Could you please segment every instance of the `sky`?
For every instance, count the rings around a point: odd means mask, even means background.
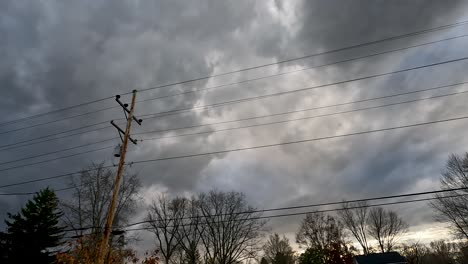
[[[267,64],[468,20],[467,2],[461,1],[384,1],[368,0],[346,1],[329,0],[305,1],[213,1],[147,0],[19,1],[8,0],[0,2],[0,112],[0,163],[118,136],[114,128],[109,128],[26,146],[6,149],[1,146],[97,123],[124,118],[122,110],[115,108],[17,131],[7,131],[116,106],[116,102],[112,99],[15,123],[3,124],[8,121],[131,91]],[[131,170],[139,175],[143,185],[141,195],[146,203],[160,193],[185,196],[214,189],[244,192],[250,204],[261,209],[438,189],[440,173],[449,154],[466,152],[468,122],[462,120],[419,127],[266,148],[133,165]],[[467,36],[358,60],[305,70],[315,66],[468,34],[468,24],[451,28],[226,75],[137,93],[137,100],[165,97],[136,104],[136,116],[189,108],[333,83],[466,57]],[[264,126],[216,132],[215,130],[339,112],[468,90],[467,84],[374,101],[318,109],[273,117],[135,137],[141,139],[152,137],[170,137],[157,140],[146,140],[128,149],[127,161],[134,161],[201,153],[337,135],[468,115],[466,105],[467,93],[382,108]],[[462,82],[466,81],[466,60],[447,64],[254,100],[143,120],[142,126],[133,125],[133,133],[183,127],[319,107]],[[0,185],[77,171],[95,162],[116,163],[112,147],[118,144],[117,140],[34,159],[0,165]],[[447,236],[441,225],[435,222],[433,212],[426,203],[392,206],[410,225],[409,239],[427,240]],[[268,224],[272,231],[287,235],[293,243],[301,218],[297,217],[272,219]],[[0,189],[1,193],[16,192],[34,192],[44,187],[66,188],[67,178]],[[0,215],[17,211],[29,196],[0,196]],[[101,147],[110,147],[103,150],[20,168],[4,170],[11,167]],[[151,234],[142,234],[141,248],[152,246]],[[243,81],[290,71],[296,72],[247,82]],[[179,133],[210,132],[191,136],[171,137]],[[145,214],[142,206],[132,221],[139,221]],[[206,90],[174,96],[167,96],[199,89]],[[58,197],[68,198],[70,194],[62,191]],[[130,97],[126,94],[121,100],[129,103]]]

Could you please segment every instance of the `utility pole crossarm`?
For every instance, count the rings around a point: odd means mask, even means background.
[[[128,104],[125,104],[120,101],[120,97],[121,97],[120,95],[116,95],[116,99],[115,99],[129,115],[130,111],[127,107],[128,107]],[[132,117],[135,122],[141,126],[142,119],[139,119],[137,118],[133,115]]]
[[[117,129],[120,134],[125,135],[125,131],[124,131],[117,125],[113,122],[113,119],[110,123]],[[134,144],[136,145],[137,144],[137,140],[134,139],[129,136],[129,140]]]

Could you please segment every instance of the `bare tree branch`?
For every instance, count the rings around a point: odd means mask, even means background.
[[[356,239],[361,246],[365,255],[369,253],[369,247],[367,239],[367,229],[368,209],[366,201],[353,204],[347,203],[343,204],[342,210],[338,212],[342,222],[345,226],[352,234]]]
[[[433,201],[431,205],[438,214],[438,220],[449,223],[451,226],[453,233],[459,237],[467,239],[468,237],[468,196],[449,197],[454,195],[468,194],[468,189],[461,191],[452,191],[436,195],[437,200]],[[442,173],[441,184],[441,189],[462,188],[468,188],[468,153],[465,153],[463,157],[453,154],[449,158],[445,167],[445,169]]]

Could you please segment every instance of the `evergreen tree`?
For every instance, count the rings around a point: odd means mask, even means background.
[[[2,263],[54,263],[54,256],[48,252],[51,248],[58,246],[62,235],[62,228],[58,226],[59,220],[62,215],[57,209],[59,201],[54,192],[47,188],[36,194],[33,199],[28,201],[18,214],[12,214],[8,213],[8,220],[4,220],[7,226],[7,232],[0,235],[2,248],[1,253],[3,259]]]

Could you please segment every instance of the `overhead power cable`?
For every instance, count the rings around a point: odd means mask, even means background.
[[[13,120],[7,121],[0,123],[0,126],[20,122],[26,120],[28,120],[42,116],[43,116],[60,112],[76,108],[95,103],[101,102],[113,98],[113,96],[103,98],[94,100],[70,106],[61,108],[42,113],[29,116],[21,118],[17,118]]]
[[[260,77],[231,83],[208,87],[206,88],[192,90],[169,95],[161,96],[139,100],[136,101],[139,103],[163,99],[172,97],[216,89],[260,80],[304,71],[338,64],[348,62],[359,60],[385,54],[401,51],[418,47],[435,44],[440,42],[462,38],[467,37],[468,33],[463,35],[446,38],[440,40],[428,42],[420,44],[379,52],[357,57],[324,64],[316,66],[307,67],[295,70],[278,73]],[[6,131],[1,131],[0,134],[5,134],[15,132],[40,126],[67,120],[92,114],[96,114],[103,111],[119,108],[119,106],[112,106],[84,113],[62,118],[37,124],[32,125],[14,129]]]
[[[140,117],[147,119],[159,118],[167,116],[174,115],[186,112],[190,112],[196,110],[202,110],[219,107],[232,104],[236,104],[246,102],[263,99],[269,97],[280,96],[288,94],[317,89],[351,82],[360,81],[373,78],[386,76],[399,73],[431,67],[452,63],[467,60],[468,57],[463,57],[461,58],[455,59],[429,64],[393,71],[362,77],[326,84],[312,86],[298,89],[257,96],[227,101],[211,104],[206,105],[187,108],[165,111],[154,113],[140,115]]]
[[[390,202],[375,204],[366,204],[360,205],[355,203],[354,205],[348,206],[345,208],[337,208],[300,212],[288,213],[264,216],[260,215],[252,216],[245,218],[241,218],[215,221],[209,222],[214,224],[217,223],[222,223],[244,221],[258,220],[282,217],[294,216],[312,214],[333,212],[347,210],[351,210],[363,208],[370,208],[380,206],[384,206],[402,204],[417,202],[428,201],[442,198],[443,199],[454,198],[468,195],[468,194],[459,194],[455,195],[451,195],[440,197],[436,197],[424,198],[409,200]],[[151,227],[144,227],[127,229],[129,227],[142,224],[158,222],[157,221],[141,221],[136,223],[132,223],[125,226],[120,231],[132,231],[151,230]],[[76,231],[80,231],[92,229],[97,227],[81,227],[83,228],[66,229],[65,232]],[[249,214],[253,214],[248,212],[240,212],[236,213],[213,215],[209,215],[212,216],[232,215]],[[345,204],[347,203],[352,204],[352,201],[342,201],[335,204]],[[189,226],[194,225],[191,223],[184,223],[178,226]],[[316,205],[305,205],[304,207],[316,207]],[[204,222],[198,222],[198,224],[207,224]],[[162,221],[169,221],[172,219],[166,219]],[[198,218],[203,218],[203,216],[199,216]],[[365,200],[370,201],[370,198]]]
[[[422,101],[439,98],[468,93],[468,91],[460,91],[452,93],[434,96],[399,102],[369,107],[361,108],[338,112],[319,115],[290,119],[258,124],[230,128],[220,129],[191,133],[182,134],[158,137],[141,139],[140,141],[155,140],[196,135],[216,133],[219,132],[263,126],[285,123],[296,121],[312,119],[329,116],[339,115],[342,114],[381,108],[398,105]],[[114,148],[114,145],[93,149],[64,156],[54,158],[47,160],[20,165],[3,169],[0,169],[0,172],[29,166],[48,162],[90,153],[107,149]],[[276,114],[257,117],[247,118],[247,120],[261,118],[269,116],[281,115],[285,115],[285,113],[280,114]],[[381,99],[382,97],[379,98],[362,100],[360,100],[353,102],[361,102],[370,100]],[[296,110],[291,112],[300,112],[304,111],[315,110],[316,108],[306,110]],[[218,123],[235,122],[233,121],[223,121]],[[142,133],[136,133],[141,134],[155,133],[153,132],[146,132]],[[384,98],[392,97],[395,95],[387,96]],[[16,162],[14,160],[6,163]],[[154,132],[160,132],[159,130]],[[84,145],[90,145],[89,143]],[[407,93],[401,93],[404,94],[409,94]],[[234,121],[239,121],[239,119]],[[24,158],[19,160],[24,160]],[[408,92],[413,93],[415,92]]]
[[[463,116],[459,117],[438,120],[405,125],[385,128],[363,131],[344,134],[307,139],[291,141],[247,147],[216,151],[183,155],[158,158],[153,159],[141,160],[134,161],[129,163],[130,165],[171,160],[190,158],[194,157],[205,156],[228,153],[267,148],[285,145],[290,145],[304,143],[308,142],[321,141],[331,139],[375,133],[394,130],[428,125],[449,122],[458,121],[468,119],[468,116]],[[60,178],[80,173],[81,171],[76,172],[64,174],[43,178],[20,182],[4,185],[0,185],[0,189],[1,188],[20,185],[34,182],[38,182],[53,179]],[[113,167],[113,165],[110,165],[103,168]]]
[[[93,149],[81,152],[75,153],[69,155],[61,156],[45,160],[30,163],[24,164],[19,165],[6,168],[0,169],[0,172],[13,170],[26,167],[45,163],[56,161],[62,159],[68,158],[90,153],[104,150],[108,149],[115,148],[115,145],[112,145],[108,146],[95,149]]]
[[[11,133],[16,132],[27,129],[34,128],[41,126],[63,121],[75,118],[93,114],[96,114],[103,111],[110,110],[116,108],[118,108],[118,106],[111,106],[113,107],[108,107],[87,112],[58,119],[47,121],[45,122],[32,125],[18,128],[10,130],[4,131],[0,131],[0,135],[3,134]]]
[[[281,207],[253,210],[243,211],[231,213],[221,214],[214,214],[209,216],[224,216],[233,215],[250,214],[280,211],[300,209],[316,207],[357,203],[374,201],[379,200],[383,200],[416,196],[449,192],[463,191],[467,191],[468,188],[453,188],[451,189],[447,189],[431,191],[408,193],[400,194],[374,197],[357,199],[351,200],[347,200],[328,202],[311,204]],[[156,222],[158,221],[147,221],[147,220],[129,224],[124,227],[129,227],[147,223]],[[195,218],[206,218],[203,216],[194,216],[190,217],[186,217],[180,219],[182,220],[189,220]],[[176,219],[172,218],[168,218],[161,221],[171,221]]]
[[[116,167],[113,165],[105,165],[107,166],[99,167],[101,168],[82,170],[69,173],[61,174],[53,176],[46,177],[28,180],[9,184],[0,185],[0,188],[4,188],[9,187],[22,185],[32,183],[38,182],[67,177],[80,174],[83,173],[95,171],[103,168],[107,168]]]
[[[458,22],[423,30],[413,32],[409,33],[385,38],[378,40],[367,42],[340,48],[325,51],[311,54],[299,57],[288,59],[278,61],[255,66],[231,71],[203,77],[168,84],[156,86],[144,89],[140,89],[140,91],[144,91],[158,89],[166,87],[189,83],[227,75],[231,74],[238,73],[270,66],[282,64],[290,62],[333,53],[353,49],[385,42],[423,34],[455,27],[467,24],[468,20]]]
[[[330,86],[368,79],[399,73],[436,66],[451,63],[467,60],[468,57],[461,57],[463,58],[454,59],[410,68],[367,76],[328,84],[319,85],[292,90],[270,94],[239,99],[189,108],[179,109],[148,114],[141,115],[139,116],[147,119],[158,118],[174,115],[186,112],[190,112],[196,110],[200,110],[219,107],[231,104],[235,104],[245,102],[262,99],[275,96],[279,96],[308,90],[317,89]],[[73,129],[26,140],[21,141],[4,145],[0,145],[0,151],[8,150],[14,148],[18,145],[25,146],[30,144],[20,145],[22,144],[35,141],[39,139],[51,137],[62,134],[98,125],[104,124],[109,121],[104,121]],[[36,144],[61,138],[68,137],[107,128],[112,126],[104,127],[55,138],[47,139],[32,143],[31,144]],[[124,119],[115,119],[119,121]]]
[[[36,140],[45,138],[52,137],[58,135],[65,134],[71,132],[72,132],[86,128],[93,127],[99,125],[106,124],[110,121],[103,121],[101,122],[95,123],[87,125],[72,129],[67,130],[52,134],[45,135],[31,139],[20,141],[13,143],[8,144],[0,145],[0,148],[2,148],[16,145],[18,144],[31,142]],[[106,128],[108,127],[103,127]],[[104,128],[99,128],[102,129]]]
[[[462,117],[457,117],[432,121],[392,127],[370,130],[338,135],[321,137],[308,139],[297,140],[256,146],[223,150],[214,151],[210,152],[199,153],[177,156],[165,157],[153,159],[141,160],[134,161],[130,162],[130,165],[169,160],[181,159],[220,154],[250,150],[268,148],[272,147],[297,144],[316,141],[321,141],[331,139],[348,137],[374,133],[394,130],[406,128],[416,127],[434,124],[456,121],[468,119],[468,116],[460,116]],[[36,179],[28,181],[4,185],[0,185],[0,189],[1,188],[19,185],[47,180],[64,177],[76,174],[81,172],[73,172],[49,177]],[[109,167],[113,167],[113,165],[105,166],[105,168]]]
[[[45,153],[29,156],[18,159],[6,161],[4,162],[0,162],[0,165],[3,165],[13,163],[30,159],[33,159],[41,157],[59,153],[84,147],[94,145],[119,139],[118,137],[114,137],[114,138],[107,139],[93,142],[80,145],[62,149]]]
[[[71,134],[65,135],[58,137],[54,136],[58,135],[70,132],[71,131],[65,132],[61,132],[53,134],[51,134],[32,139],[0,146],[0,152],[3,151],[22,147],[34,145],[45,142],[47,142],[64,138],[80,135],[97,131],[109,128],[112,128],[112,126],[104,126],[106,127],[102,127],[88,130]],[[43,140],[38,140],[38,139],[42,139]],[[75,130],[79,130],[78,128]],[[50,137],[52,138],[47,138]],[[30,142],[32,143],[27,143]],[[26,143],[28,144],[23,144]]]
[[[381,108],[415,102],[439,98],[468,93],[468,91],[463,91],[455,93],[435,96],[424,98],[394,103],[383,105],[369,107],[350,110],[318,115],[313,116],[290,119],[271,122],[258,124],[254,124],[245,126],[234,127],[221,129],[216,129],[205,131],[190,133],[158,137],[148,138],[144,138],[139,141],[156,140],[170,138],[182,137],[195,135],[208,134],[216,133],[225,131],[229,131],[248,128],[258,127],[277,124],[287,123],[296,121],[313,119],[323,117],[338,115],[368,110]]]
[[[468,119],[468,116],[462,116],[453,118],[431,121],[412,124],[392,127],[370,130],[337,135],[331,136],[327,136],[301,140],[289,141],[278,143],[268,144],[256,146],[237,148],[226,150],[222,150],[210,152],[190,154],[184,155],[151,159],[135,161],[131,162],[131,164],[137,164],[162,161],[180,159],[195,157],[229,153],[250,150],[267,148],[286,145],[290,145],[309,142],[317,141],[321,141],[331,139],[368,134],[373,133],[388,131],[407,128],[416,127],[434,124],[448,122],[463,120]]]
[[[160,96],[151,98],[147,98],[142,100],[137,101],[137,103],[158,100],[172,97],[177,96],[184,95],[217,89],[240,84],[276,77],[289,74],[294,73],[330,66],[363,59],[385,54],[396,52],[423,46],[438,43],[444,41],[467,37],[468,34],[452,37],[444,39],[406,47],[374,53],[370,54],[349,59],[342,60],[324,64],[316,66],[307,67],[295,70],[277,73],[269,75],[251,79],[213,86],[204,88],[191,90],[173,94]]]
[[[187,126],[169,129],[158,130],[142,132],[135,133],[134,135],[140,135],[158,133],[169,132],[173,132],[175,131],[214,125],[245,121],[277,116],[281,116],[289,114],[316,110],[353,104],[391,98],[399,96],[417,93],[451,87],[468,83],[467,81],[459,83],[441,86],[402,93],[399,93],[390,95],[371,98],[358,100],[342,103],[326,105],[322,106],[303,109],[284,112],[251,117],[229,120],[217,122],[208,123],[197,125]],[[447,94],[428,97],[384,105],[358,109],[334,113],[314,116],[312,117],[305,117],[305,119],[327,116],[371,109],[384,107],[426,100],[462,94],[466,93],[466,91],[460,91],[456,92]],[[169,136],[170,137],[176,137],[179,135]],[[214,132],[212,130],[206,132]]]
[[[39,193],[37,192],[12,192],[10,193],[0,193],[0,196],[15,196],[32,195]],[[55,192],[59,192],[68,190],[76,188],[74,187],[64,187],[66,188],[55,189],[51,189]]]
[[[264,67],[276,65],[318,56],[347,50],[380,43],[387,41],[395,40],[408,37],[415,36],[431,32],[448,29],[464,25],[468,23],[468,20],[453,23],[431,28],[413,32],[394,36],[381,39],[340,48],[316,53],[303,56],[255,66],[236,70],[208,76],[191,79],[183,81],[175,82],[142,89],[139,91],[145,91],[163,88],[203,80],[235,73],[247,71]],[[103,98],[90,101],[54,110],[21,118],[17,118],[14,120],[7,121],[0,123],[0,126],[19,122],[32,119],[38,117],[68,110],[99,102],[113,98],[113,96]],[[132,92],[128,92],[124,94],[129,94]]]
[[[329,209],[312,211],[291,213],[280,214],[267,216],[262,216],[250,217],[246,219],[225,220],[212,222],[210,223],[222,223],[233,222],[246,221],[267,219],[283,217],[297,216],[302,215],[324,213],[342,211],[346,209],[342,208],[335,208],[333,209]],[[428,201],[440,199],[436,197],[432,197],[430,198],[425,198],[409,200],[384,203],[376,204],[371,204],[363,206],[354,206],[346,208],[351,210],[363,208],[371,208],[373,207],[384,206],[402,204],[418,202]],[[154,228],[146,227],[140,227],[142,228],[124,229],[123,231],[129,232],[130,231],[134,231],[151,230]],[[459,197],[465,195],[454,195],[450,196],[440,197],[444,199]],[[189,226],[194,224],[189,223],[178,225],[181,226]],[[75,231],[73,230],[65,230],[68,231]],[[201,224],[206,224],[202,222]],[[90,227],[86,229],[91,229]]]

